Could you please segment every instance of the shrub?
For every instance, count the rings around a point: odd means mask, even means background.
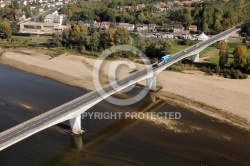
[[[218,75],[220,73],[220,69],[221,70],[219,65],[217,64],[214,69],[216,74]]]
[[[211,77],[213,74],[213,72],[209,67],[206,72],[206,74],[210,75]]]
[[[248,75],[247,74],[243,74],[243,79],[247,79],[248,77]]]
[[[29,33],[14,33],[11,35],[16,36],[31,36],[31,34]]]

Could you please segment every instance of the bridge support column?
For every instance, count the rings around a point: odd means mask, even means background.
[[[150,95],[152,103],[154,103],[156,100],[156,98],[151,92]]]
[[[74,134],[78,135],[83,133],[83,130],[81,128],[81,115],[78,115],[77,117],[70,119],[69,120],[70,126],[73,134]]]
[[[156,76],[154,75],[153,77],[146,79],[146,87],[151,90],[156,90]]]
[[[196,54],[191,56],[192,61],[195,62],[199,62],[199,53]]]

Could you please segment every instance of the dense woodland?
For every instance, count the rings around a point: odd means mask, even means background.
[[[160,1],[152,1],[140,0],[136,1],[132,0],[102,0],[104,1],[94,3],[91,1],[82,1],[78,3],[67,6],[61,9],[60,13],[64,13],[69,15],[70,20],[74,21],[85,20],[108,21],[112,22],[141,23],[153,23],[159,25],[172,25],[176,22],[180,22],[187,28],[191,24],[197,25],[199,30],[209,33],[214,34],[222,31],[242,21],[247,19],[250,14],[250,0],[231,0],[227,2],[223,0],[210,1],[208,0],[203,3],[198,2],[193,4],[189,7],[181,6],[180,10],[174,11],[159,12],[154,6],[155,3]],[[147,6],[143,8],[138,9],[132,8],[127,11],[121,10],[125,6],[134,6],[143,3]]]

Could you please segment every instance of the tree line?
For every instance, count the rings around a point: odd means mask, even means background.
[[[118,29],[110,28],[105,30],[97,29],[92,29],[91,27],[87,27],[81,20],[77,23],[72,23],[71,27],[63,30],[62,33],[53,33],[53,46],[57,47],[61,47],[61,46],[72,49],[76,49],[83,53],[86,51],[96,52],[100,52],[113,46],[118,45],[129,45],[134,46],[140,49],[146,53],[150,58],[159,58],[164,55],[171,52],[171,44],[169,41],[161,39],[159,40],[147,39],[137,36],[131,37],[130,33],[127,29],[123,27]]]
[[[250,0],[231,0],[226,2],[226,6],[224,0],[209,1],[193,3],[191,7],[179,7],[179,10],[171,10],[164,12],[159,12],[159,10],[155,8],[154,4],[160,1],[148,1],[144,0],[138,1],[125,1],[121,0],[113,1],[109,0],[105,0],[100,2],[94,3],[86,1],[81,1],[77,3],[65,6],[59,12],[69,15],[69,19],[74,21],[83,20],[81,21],[88,20],[104,21],[117,22],[124,22],[137,24],[140,23],[146,23],[144,24],[152,23],[160,25],[172,25],[176,22],[179,22],[183,24],[185,28],[192,24],[196,24],[199,30],[209,33],[213,34],[218,33],[244,20],[249,16],[250,12]],[[144,3],[146,7],[137,9],[133,8],[126,10],[122,10],[125,5],[130,5],[134,6],[139,4]]]

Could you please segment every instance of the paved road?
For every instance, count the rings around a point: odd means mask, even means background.
[[[59,119],[62,119],[71,113],[89,104],[103,98],[97,91],[92,91],[92,92],[77,98],[71,101],[49,111],[27,121],[5,131],[0,134],[0,151],[16,142],[17,142],[31,135],[44,129],[45,126],[48,127],[52,126],[55,121]],[[241,27],[234,27],[215,36],[214,37],[202,42],[197,45],[192,46],[188,48],[183,51],[174,54],[172,59],[165,64],[161,66],[153,66],[153,72],[159,72],[163,70],[167,67],[180,60],[186,57],[190,54],[191,55],[198,51],[202,47],[210,45],[219,39],[233,32],[238,31]],[[128,76],[122,79],[117,81],[117,84],[125,88],[132,79],[135,83],[139,80],[146,77],[148,74],[146,69],[144,69],[139,71],[132,73]],[[109,94],[112,94],[116,91],[111,87],[112,83],[103,88],[105,92]]]

